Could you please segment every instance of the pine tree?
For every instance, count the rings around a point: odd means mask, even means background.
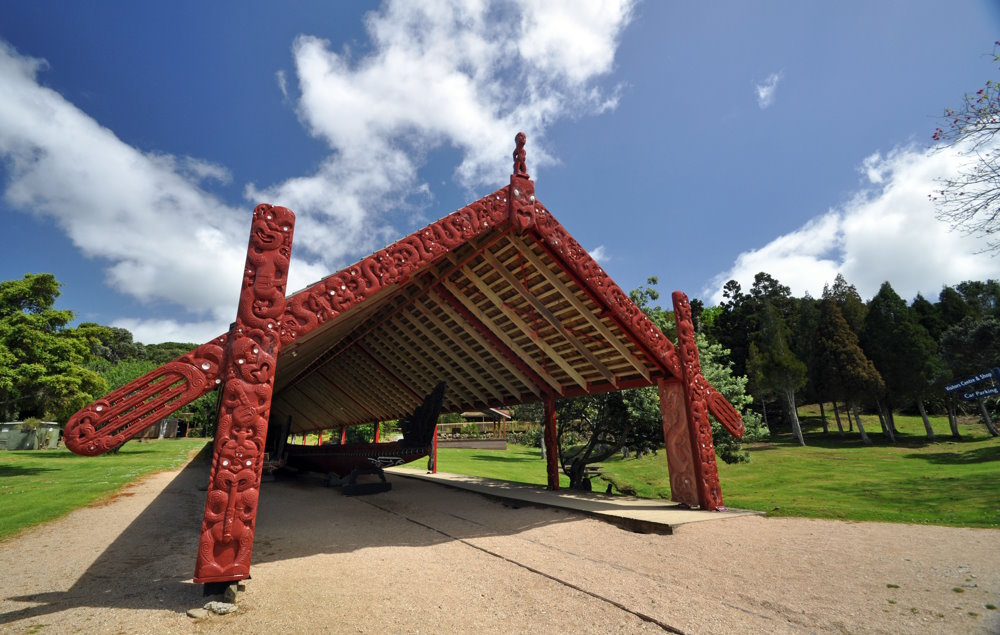
[[[871,444],[858,415],[857,401],[867,395],[877,394],[884,390],[883,380],[872,363],[865,355],[858,342],[858,338],[848,325],[835,302],[829,297],[820,302],[820,315],[815,346],[817,362],[820,367],[819,371],[823,385],[834,400],[840,399],[847,403],[849,411],[853,409],[862,439],[865,444]]]
[[[883,282],[879,291],[869,303],[865,324],[864,349],[885,381],[887,396],[885,416],[888,420],[889,428],[893,428],[892,410],[895,404],[910,400],[915,402],[922,417],[928,439],[933,440],[935,436],[924,407],[924,398],[941,369],[935,343],[924,327],[919,324],[915,313],[887,282]]]

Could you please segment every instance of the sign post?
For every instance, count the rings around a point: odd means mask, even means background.
[[[1000,366],[961,380],[945,386],[945,391],[950,394],[986,381],[992,380],[994,385],[982,388],[966,390],[961,393],[962,398],[967,401],[977,401],[985,424],[991,436],[1000,436],[991,419],[983,399],[990,396],[1000,395]]]

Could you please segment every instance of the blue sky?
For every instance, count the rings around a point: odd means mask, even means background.
[[[928,2],[554,2],[412,2],[401,3],[199,3],[40,2],[0,4],[0,210],[6,229],[0,279],[48,270],[64,284],[60,306],[76,311],[78,319],[125,326],[141,341],[202,341],[224,330],[233,317],[251,210],[258,201],[286,205],[298,213],[291,286],[299,288],[506,183],[515,131],[528,132],[528,164],[540,199],[626,290],[656,274],[663,292],[680,289],[711,304],[730,277],[748,286],[755,272],[766,270],[795,291],[817,294],[839,271],[868,298],[888,279],[903,296],[936,296],[943,284],[1000,276],[1000,258],[976,253],[983,245],[940,224],[926,198],[936,179],[960,169],[961,156],[928,148],[940,113],[999,72],[989,53],[1000,34],[999,5],[986,1]]]

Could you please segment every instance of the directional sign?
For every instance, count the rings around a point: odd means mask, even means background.
[[[975,384],[980,382],[989,380],[994,377],[994,372],[998,369],[994,369],[991,371],[982,372],[976,375],[945,386],[945,391],[950,393]]]
[[[982,389],[964,393],[962,395],[963,399],[973,401],[983,397],[994,395],[1000,395],[1000,388],[996,387],[990,387],[988,388]]]

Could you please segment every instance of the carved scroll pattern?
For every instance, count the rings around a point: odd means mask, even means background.
[[[708,416],[708,408],[707,399],[712,389],[701,372],[696,340],[689,302],[685,294],[676,290],[672,295],[678,334],[678,347],[681,359],[681,366],[691,440],[694,447],[694,465],[697,481],[700,505],[703,509],[714,510],[723,505],[710,422]]]
[[[281,340],[286,345],[386,288],[403,282],[416,271],[446,254],[449,250],[506,222],[509,214],[508,188],[502,188],[345,269],[322,280],[289,298],[284,314],[278,322]]]
[[[594,260],[589,254],[540,203],[535,202],[535,227],[539,237],[588,288],[597,297],[602,299],[615,315],[619,322],[630,327],[634,334],[667,372],[676,377],[680,377],[680,363],[674,345],[631,300]]]
[[[222,336],[211,341],[104,396],[74,414],[66,424],[64,436],[67,448],[78,454],[90,456],[98,455],[118,447],[151,425],[215,387],[220,381],[218,377],[226,337]]]
[[[231,581],[248,577],[252,548],[267,427],[277,358],[281,345],[277,324],[285,309],[285,293],[295,216],[285,208],[262,205],[255,209],[236,320],[228,340],[223,368],[225,376],[214,449],[213,463],[206,503],[195,575],[195,582]]]
[[[683,386],[677,381],[666,382],[662,378],[657,383],[668,465],[671,495],[673,501],[692,506],[698,505],[699,500],[697,491],[691,440],[689,432]]]

